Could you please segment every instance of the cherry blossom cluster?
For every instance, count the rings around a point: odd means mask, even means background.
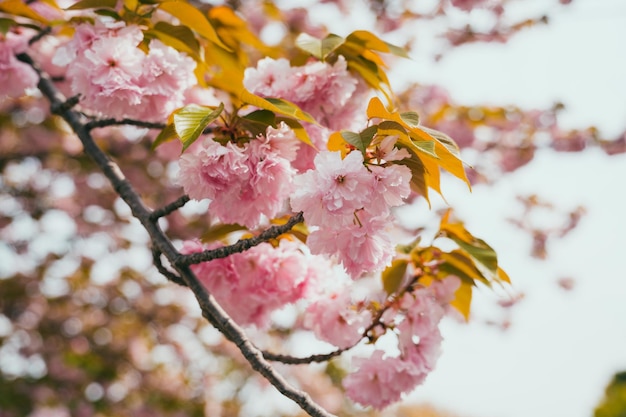
[[[348,71],[345,59],[340,55],[334,64],[313,60],[302,66],[293,66],[285,59],[264,58],[258,62],[256,68],[246,68],[244,75],[244,86],[251,92],[262,97],[272,97],[284,99],[292,102],[313,116],[320,125],[306,124],[305,128],[315,146],[324,150],[331,130],[358,128],[365,124],[364,108],[372,92],[362,80],[356,78]],[[302,146],[293,165],[298,171],[302,172],[314,167],[313,160],[318,152],[312,147]]]
[[[291,206],[294,211],[302,211],[308,225],[316,227],[307,240],[312,253],[336,255],[351,276],[357,278],[364,273],[378,271],[389,264],[394,254],[394,245],[385,230],[389,227],[390,211],[391,207],[402,205],[404,200],[410,193],[411,172],[407,167],[395,164],[386,166],[370,164],[366,167],[362,152],[352,151],[343,160],[339,152],[320,152],[315,159],[315,168],[297,176],[295,180],[296,190],[291,199]],[[388,137],[384,145],[393,148],[394,137]]]
[[[260,328],[267,327],[272,312],[286,305],[307,297],[318,290],[318,286],[327,279],[330,263],[319,257],[306,255],[299,243],[282,240],[277,248],[268,243],[263,243],[243,253],[237,253],[225,258],[218,259],[192,266],[192,270],[234,320],[242,324],[255,325]],[[206,246],[197,241],[186,241],[181,252],[187,254],[215,248],[215,246]]]
[[[194,60],[155,39],[150,40],[148,54],[137,48],[144,38],[140,27],[135,25],[126,26],[121,22],[112,22],[97,20],[95,25],[83,24],[77,26],[74,36],[68,43],[58,49],[53,59],[53,63],[60,66],[67,66],[66,75],[71,81],[71,92],[75,95],[80,95],[82,107],[95,114],[119,118],[129,117],[147,121],[163,121],[174,110],[184,104],[186,90],[197,84],[194,72],[196,65]]]
[[[264,219],[276,217],[285,208],[285,200],[293,190],[295,170],[289,163],[295,159],[299,143],[293,131],[282,122],[277,128],[268,127],[265,135],[252,140],[240,147],[230,142],[223,145],[208,137],[190,152],[183,154],[179,161],[180,169],[178,180],[190,197],[199,200],[207,198],[211,200],[209,208],[215,218],[226,223],[236,223],[251,228],[257,227]]]

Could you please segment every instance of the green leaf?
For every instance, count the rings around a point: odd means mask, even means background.
[[[155,149],[162,144],[170,141],[177,138],[176,131],[173,124],[168,124],[159,134],[153,143],[151,147],[152,151]]]
[[[409,127],[418,127],[420,122],[420,118],[418,114],[418,113],[410,111],[408,112],[404,112],[400,113],[400,117],[404,123],[405,122]]]
[[[302,33],[296,38],[295,43],[297,47],[322,61],[323,61],[334,51],[341,45],[344,43],[345,39],[342,37],[334,34],[330,34],[321,40],[305,33]]]
[[[305,33],[301,33],[295,40],[295,45],[302,50],[321,60],[323,59],[322,50],[322,41],[319,39]]]
[[[420,128],[438,141],[452,154],[460,159],[460,149],[456,143],[451,137],[444,133],[436,130],[425,127]]]
[[[194,104],[189,105],[178,110],[173,115],[175,129],[183,145],[183,151],[187,149],[202,133],[207,126],[219,117],[224,108],[223,102],[216,108],[201,106]]]
[[[210,41],[224,49],[233,52],[230,48],[222,42],[214,28],[206,16],[198,9],[186,2],[173,0],[175,1],[167,1],[160,4],[160,9],[165,11],[178,19],[181,24],[188,27]]]
[[[115,9],[118,0],[81,0],[64,10],[79,10],[95,8],[106,8]]]
[[[200,56],[200,46],[192,31],[187,26],[179,26],[170,24],[166,22],[157,22],[152,30],[147,31],[146,35],[156,37],[167,45],[186,53],[198,60]]]
[[[435,151],[435,143],[431,141],[417,140],[413,139],[411,141],[417,150],[421,152],[425,153],[436,159],[440,159],[439,158]]]
[[[390,295],[398,291],[399,290],[406,272],[408,265],[408,259],[394,259],[391,265],[386,268],[382,273],[381,277],[384,289],[387,294]]]
[[[321,43],[321,50],[322,60],[324,60],[334,51],[341,45],[346,41],[343,37],[333,34],[330,34],[324,38]]]
[[[244,89],[240,92],[240,100],[245,103],[252,105],[261,109],[269,110],[275,113],[281,114],[299,120],[315,124],[318,124],[312,116],[301,109],[295,104],[283,99],[271,98],[265,98],[255,95]]]
[[[497,257],[495,250],[482,240],[473,236],[470,232],[466,230],[462,222],[449,222],[451,212],[449,209],[442,218],[440,225],[440,235],[450,238],[456,243],[475,260],[486,268],[495,278],[499,275]]]
[[[366,153],[367,144],[364,143],[359,133],[357,133],[345,130],[342,130],[340,133],[343,139],[348,143],[354,146],[358,149],[363,153]]]
[[[223,238],[229,234],[237,231],[246,230],[246,227],[236,224],[216,224],[218,225],[211,226],[211,228],[201,235],[201,241],[207,243],[216,241]]]
[[[269,110],[265,110],[261,109],[252,112],[244,116],[239,120],[239,124],[244,128],[250,132],[253,136],[264,135],[266,132],[268,126],[275,126],[276,121],[275,114]]]
[[[2,35],[6,35],[11,28],[18,24],[14,20],[6,18],[0,18],[0,32]]]
[[[113,18],[113,19],[118,21],[122,20],[121,16],[114,10],[110,9],[98,9],[94,10],[94,13],[101,16],[105,16]]]

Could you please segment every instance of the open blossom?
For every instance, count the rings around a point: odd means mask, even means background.
[[[180,169],[177,180],[191,198],[199,200],[207,198],[211,200],[209,208],[212,214],[223,222],[240,224],[250,228],[258,227],[264,216],[270,218],[274,217],[283,210],[287,198],[293,190],[293,179],[295,172],[287,158],[283,157],[284,152],[289,158],[295,153],[288,143],[290,136],[282,124],[278,129],[268,128],[267,137],[260,136],[242,147],[229,143],[222,145],[208,138],[193,150],[182,155],[179,162]]]
[[[405,361],[398,357],[383,357],[384,353],[382,350],[375,350],[369,358],[354,358],[353,363],[358,369],[343,380],[343,385],[346,391],[346,395],[353,401],[365,406],[371,406],[377,409],[381,409],[399,400],[403,393],[409,392],[424,380],[425,375],[417,370],[411,362]]]
[[[24,93],[25,89],[35,87],[38,81],[37,75],[31,66],[18,60],[15,55],[25,51],[28,45],[28,37],[23,34],[9,31],[4,35],[0,34],[0,98],[4,95],[11,97],[21,97]]]
[[[318,154],[315,159],[315,170],[310,170],[303,174],[297,176],[295,180],[296,190],[290,201],[293,211],[303,211],[308,225],[327,226],[334,225],[341,226],[351,223],[355,210],[361,209],[367,202],[369,198],[367,191],[371,188],[373,179],[363,164],[363,155],[358,152],[352,152],[342,159],[340,152],[329,152],[325,151]]]
[[[335,255],[350,275],[354,278],[359,278],[362,274],[381,270],[390,263],[395,252],[395,247],[386,231],[388,219],[380,217],[370,217],[364,212],[359,212],[358,216],[360,221],[347,224],[341,227],[321,227],[310,234],[307,241],[312,253],[321,254]]]
[[[295,191],[291,198],[291,206],[294,211],[302,211],[307,224],[318,228],[309,235],[308,244],[313,253],[335,255],[352,277],[357,278],[363,274],[380,270],[390,263],[394,253],[394,247],[388,234],[390,222],[390,208],[401,205],[410,192],[409,183],[412,175],[407,167],[393,164],[387,167],[375,166],[365,167],[362,153],[354,151],[350,153],[342,160],[339,152],[321,152],[315,157],[315,168],[295,177]]]
[[[309,329],[314,331],[315,335],[320,339],[330,343],[340,348],[348,348],[356,344],[361,340],[363,330],[371,323],[371,313],[367,310],[359,309],[353,304],[348,286],[337,291],[333,291],[309,305],[305,313],[304,320],[304,326]]]
[[[58,49],[52,62],[58,65],[67,65],[67,76],[72,79],[71,89],[73,94],[81,94],[81,105],[95,113],[117,118],[130,117],[148,121],[162,121],[174,110],[185,102],[185,92],[196,83],[195,76],[193,72],[196,64],[192,59],[155,39],[150,42],[148,55],[138,48],[143,39],[143,33],[138,26],[121,26],[119,22],[107,24],[97,21],[96,25],[83,24],[78,26],[74,37],[69,43]]]
[[[200,280],[235,321],[243,325],[253,324],[259,327],[265,327],[269,322],[269,316],[273,311],[303,298],[316,288],[326,272],[316,266],[321,261],[315,257],[308,257],[301,250],[297,243],[282,241],[279,247],[275,248],[268,243],[262,243],[244,252],[234,254],[228,257],[198,264],[191,267]],[[187,254],[214,248],[204,246],[195,240],[184,244],[181,252]]]

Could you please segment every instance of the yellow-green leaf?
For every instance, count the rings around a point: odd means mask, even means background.
[[[219,117],[224,108],[223,102],[216,108],[192,104],[184,107],[174,112],[173,116],[175,129],[183,145],[183,151],[187,149],[202,133],[207,126]]]
[[[306,122],[317,124],[314,118],[309,114],[300,109],[297,105],[286,100],[275,98],[265,98],[255,95],[244,89],[240,92],[240,100],[245,103],[267,110]]]
[[[276,123],[282,122],[286,124],[293,130],[296,137],[301,141],[306,144],[315,148],[315,145],[311,141],[309,136],[305,128],[296,120],[290,118],[276,117]]]
[[[80,0],[65,10],[80,10],[94,8],[109,8],[114,9],[117,4],[117,0]]]
[[[387,294],[390,295],[398,291],[399,290],[406,272],[408,265],[408,259],[394,259],[391,265],[386,268],[382,273],[381,277],[384,289]]]
[[[187,26],[182,26],[172,25],[166,22],[157,22],[154,27],[154,29],[146,31],[147,37],[155,36],[165,44],[172,47],[193,57],[196,61],[200,60],[200,46],[192,31]]]
[[[198,9],[187,2],[174,0],[175,1],[167,1],[160,4],[160,9],[170,14],[178,19],[182,25],[188,26],[191,29],[210,41],[229,51],[231,50],[228,46],[224,44],[206,16]]]
[[[418,127],[420,122],[420,118],[418,114],[418,113],[410,111],[408,112],[404,112],[400,113],[400,117],[402,121],[408,125],[410,127]]]
[[[168,124],[159,134],[153,143],[151,147],[152,150],[156,149],[159,146],[164,143],[168,142],[177,138],[177,134],[173,124]]]

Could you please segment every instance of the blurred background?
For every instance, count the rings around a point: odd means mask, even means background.
[[[495,417],[559,416],[580,417],[625,417],[626,409],[626,274],[622,263],[626,242],[626,135],[626,2],[619,0],[345,1],[276,2],[283,14],[277,21],[266,17],[257,2],[230,2],[267,43],[290,43],[298,30],[318,35],[326,28],[343,36],[356,29],[372,30],[387,41],[410,48],[411,60],[392,61],[390,79],[403,107],[419,112],[424,125],[440,129],[456,139],[472,169],[473,192],[455,180],[444,179],[444,196],[470,231],[493,245],[513,282],[512,289],[476,291],[470,324],[448,319],[443,325],[444,351],[436,370],[402,405],[377,413],[348,405],[336,385],[342,371],[340,363],[308,367],[279,368],[329,410],[343,415]],[[56,124],[36,95],[18,100],[0,99],[0,417],[135,416],[227,416],[298,415],[300,410],[257,378],[232,346],[202,320],[191,294],[166,282],[153,267],[147,236],[81,151],[74,137]],[[170,182],[171,158],[150,152],[151,134],[114,128],[95,131],[102,146],[116,158],[153,207],[173,200],[181,193]],[[190,204],[162,225],[178,241],[199,235],[206,227],[201,206]],[[272,349],[297,351],[307,337],[277,325],[269,334],[250,330],[255,342]],[[421,199],[397,214],[413,227],[437,227],[436,212],[448,206],[435,196],[431,210]]]

